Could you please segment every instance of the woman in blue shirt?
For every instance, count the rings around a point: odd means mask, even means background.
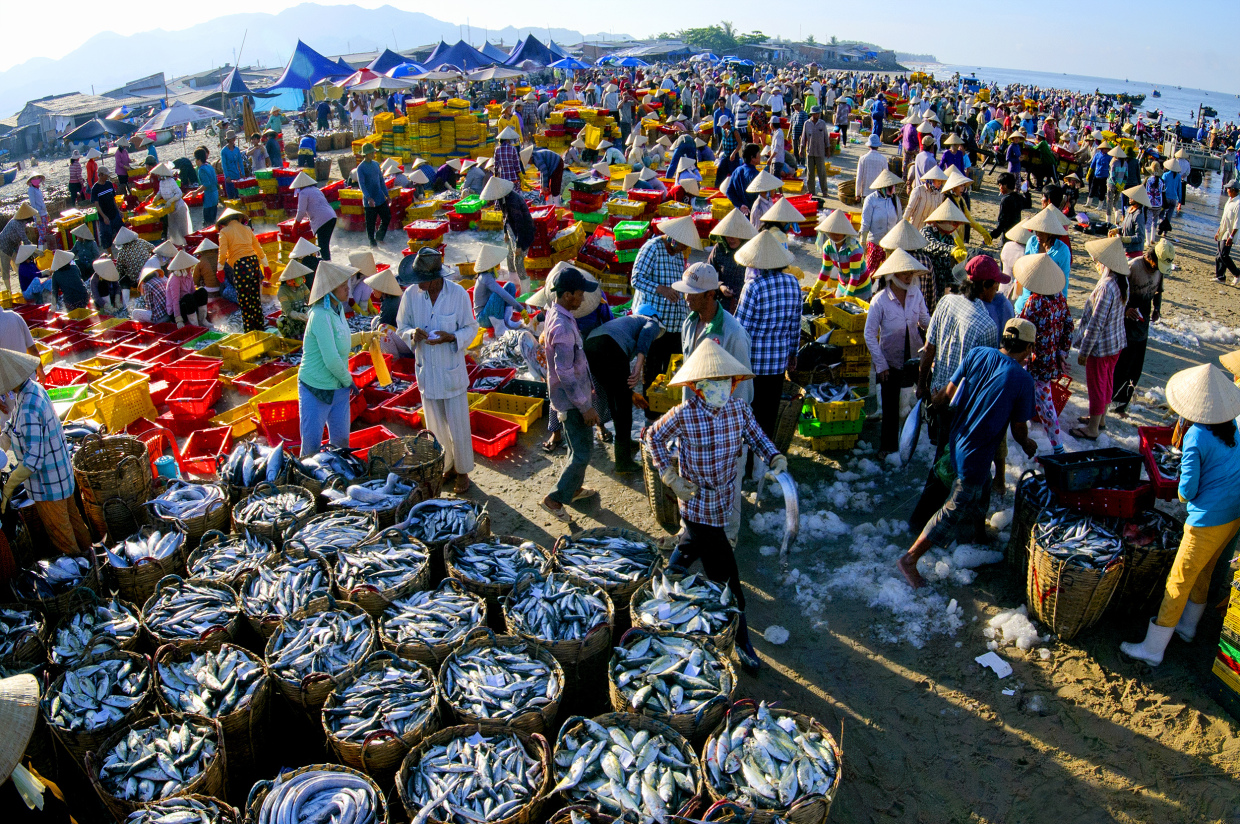
[[[1122,653],[1157,667],[1173,632],[1189,643],[1195,636],[1197,625],[1206,608],[1206,600],[1214,567],[1240,529],[1240,444],[1237,440],[1236,416],[1240,414],[1240,390],[1223,371],[1209,363],[1173,374],[1165,386],[1169,406],[1182,416],[1183,436],[1178,495],[1187,506],[1184,534],[1171,570],[1157,618],[1152,620],[1142,643],[1121,643]]]

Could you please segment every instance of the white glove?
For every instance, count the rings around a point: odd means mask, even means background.
[[[780,474],[787,471],[787,460],[785,456],[781,454],[777,454],[772,459],[769,466],[768,475],[772,476]]]
[[[692,499],[698,491],[699,487],[695,484],[685,479],[669,467],[662,472],[660,476],[665,485],[672,490],[678,499],[686,502]]]
[[[7,452],[10,450],[12,444],[10,435],[7,431],[0,434],[0,451]]]

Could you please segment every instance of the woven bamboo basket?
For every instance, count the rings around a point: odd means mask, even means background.
[[[45,644],[54,636],[48,630],[48,623],[32,605],[15,603],[0,603],[0,611],[6,610],[28,612],[36,627],[12,639],[12,650],[0,660],[0,668],[7,670],[20,670],[40,664],[48,659],[51,643]]]
[[[220,726],[215,720],[198,715],[188,714],[174,714],[162,717],[172,724],[192,721],[210,728],[209,734],[216,743],[216,752],[206,764],[202,771],[169,798],[192,794],[209,796],[215,798],[224,798],[227,779],[227,768],[225,746]],[[150,802],[135,802],[117,797],[108,792],[101,784],[99,766],[108,754],[131,729],[142,730],[161,721],[161,716],[154,716],[117,731],[97,750],[87,754],[85,761],[88,778],[103,803],[117,821],[124,821],[131,813],[149,806]]]
[[[422,501],[425,493],[422,487],[414,486],[405,497],[389,508],[373,510],[378,529],[385,529],[391,527],[396,523],[398,513],[403,507],[410,506]],[[350,511],[350,507],[344,506],[325,498],[326,502],[324,508],[325,512]]]
[[[735,611],[725,626],[716,633],[701,633],[700,637],[708,638],[724,655],[730,655],[734,647],[736,632],[739,626],[740,612]],[[638,608],[641,604],[653,597],[652,585],[653,579],[642,584],[632,597],[629,608],[630,618],[630,626],[659,631],[665,631],[666,627],[654,626],[639,622],[636,618]],[[682,580],[688,576],[684,574],[674,574],[669,572],[668,577],[673,580]],[[695,636],[699,633],[689,633]]]
[[[159,581],[170,575],[185,577],[187,570],[187,560],[191,545],[182,527],[173,520],[157,527],[143,526],[136,531],[137,537],[144,538],[157,530],[163,533],[174,532],[181,535],[181,542],[177,549],[165,558],[143,558],[127,567],[117,567],[109,562],[107,569],[109,576],[124,599],[134,603],[144,603],[154,592]]]
[[[384,545],[387,539],[415,546],[427,556],[426,560],[415,574],[399,585],[384,590],[369,584],[364,584],[348,591],[343,590],[339,583],[339,575],[335,575],[333,588],[337,598],[355,603],[364,609],[377,621],[392,601],[400,599],[411,593],[429,588],[431,579],[430,549],[421,542],[409,537],[399,530],[390,527],[382,530],[372,537],[356,547],[355,551],[360,553],[372,547]]]
[[[447,657],[440,669],[439,694],[444,703],[462,724],[483,724],[498,725],[528,733],[543,734],[553,726],[560,703],[564,695],[564,672],[558,661],[545,648],[513,636],[497,636],[489,629],[484,628],[471,632],[460,646]],[[514,652],[527,651],[531,657],[536,659],[551,669],[553,687],[558,686],[553,697],[545,705],[527,707],[508,718],[482,718],[464,710],[453,700],[442,677],[446,667],[450,665],[453,659],[484,647],[502,648]]]
[[[318,713],[329,695],[339,682],[353,673],[370,655],[374,650],[377,634],[374,621],[360,606],[347,602],[338,602],[329,597],[328,608],[314,611],[303,610],[290,618],[298,619],[330,611],[348,613],[352,615],[365,615],[371,640],[357,661],[351,662],[343,671],[335,673],[313,672],[299,680],[283,677],[272,668],[271,662],[289,619],[282,621],[279,629],[268,639],[264,649],[264,658],[270,673],[281,693],[289,702],[302,709],[313,717]]]
[[[46,598],[37,596],[31,597],[25,596],[13,581],[12,590],[19,603],[35,609],[43,616],[46,622],[52,622],[79,608],[85,603],[92,603],[101,588],[101,577],[100,562],[97,554],[91,553],[91,566],[78,585],[62,593]]]
[[[361,743],[341,738],[329,729],[324,715],[322,725],[329,749],[339,761],[379,780],[383,786],[388,786],[401,762],[410,749],[439,728],[438,697],[432,697],[426,717],[400,736],[389,730],[380,730],[369,734]],[[430,667],[420,663],[404,660],[387,651],[374,652],[354,673],[340,681],[323,706],[324,713],[337,705],[339,693],[346,689],[360,676],[369,672],[391,669],[419,672],[437,689],[435,677]]]
[[[796,433],[805,393],[802,387],[785,379],[783,386],[774,435],[772,439],[777,451],[781,453],[786,453]]]
[[[274,780],[261,780],[254,784],[249,793],[245,809],[244,824],[258,824],[262,815],[263,804],[272,789],[308,773],[345,774],[357,777],[364,781],[369,788],[373,799],[376,812],[372,824],[387,824],[389,818],[387,802],[382,789],[372,778],[352,768],[336,764],[311,764],[280,775]]]
[[[861,204],[861,198],[857,196],[855,180],[844,180],[839,183],[837,188],[839,200],[846,205],[855,206]]]
[[[322,494],[325,489],[332,489],[343,494],[348,486],[352,481],[344,476],[333,473],[323,480],[308,474],[300,472],[293,468],[288,474],[288,483],[305,489],[314,497],[318,510],[323,511],[330,500]]]
[[[608,694],[613,711],[624,713],[633,712],[651,717],[670,726],[690,741],[700,744],[710,732],[716,728],[734,701],[737,684],[737,676],[729,655],[722,652],[710,641],[704,637],[653,631],[641,628],[632,628],[621,638],[619,646],[624,646],[645,636],[682,638],[690,640],[715,656],[723,669],[721,681],[725,691],[705,702],[695,712],[667,715],[644,709],[634,710],[620,689],[614,672],[615,654],[608,665]]]
[[[663,483],[654,465],[651,452],[643,442],[641,450],[644,484],[651,510],[658,523],[669,533],[676,533],[681,526],[678,501],[672,490]]]
[[[307,594],[308,600],[294,614],[305,612],[312,613],[321,611],[327,607],[333,591],[333,567],[323,556],[316,553],[305,553],[283,550],[268,556],[259,566],[273,569],[290,562],[318,565],[324,576],[325,587]],[[258,636],[265,641],[275,633],[284,619],[290,616],[261,609],[262,605],[247,597],[246,593],[251,583],[258,575],[257,568],[251,568],[237,578],[236,588],[240,601],[242,611],[249,625]]]
[[[251,567],[260,563],[273,552],[270,542],[262,542],[270,549],[264,554],[247,558],[244,563],[236,567],[227,575],[219,575],[209,572],[204,565],[220,543],[244,539],[237,533],[226,535],[221,531],[211,530],[203,535],[197,548],[190,553],[187,559],[187,574],[191,577],[213,580],[234,588],[239,578]]]
[[[88,610],[93,611],[104,602],[96,593],[91,593],[91,598],[85,600],[79,609],[61,616],[46,637],[47,660],[55,667],[70,667],[77,666],[80,660],[90,657],[90,650],[100,645],[124,651],[133,651],[141,641],[142,634],[138,607],[132,603],[117,599],[117,603],[123,608],[129,610],[139,622],[137,629],[129,636],[115,636],[108,634],[97,634],[91,637],[85,647],[86,653],[77,659],[65,660],[55,654],[56,639],[60,630],[78,614]]]
[[[371,447],[368,457],[371,478],[385,477],[389,473],[395,473],[406,483],[411,483],[417,488],[422,488],[425,498],[438,497],[442,489],[445,455],[442,447],[430,431],[423,429],[415,435],[390,439]]]
[[[456,564],[456,558],[463,548],[478,541],[468,536],[448,541],[444,551],[444,560],[448,577],[458,581],[467,590],[481,596],[486,600],[488,616],[496,620],[503,614],[503,598],[513,589],[513,584],[476,580],[465,575]],[[544,559],[540,572],[547,575],[553,567],[552,555],[546,548],[534,543],[535,548]],[[494,541],[509,545],[519,545],[527,542],[526,539],[510,535],[491,535],[486,541]]]
[[[209,628],[197,638],[174,636],[165,634],[159,626],[151,624],[148,618],[151,609],[157,602],[164,590],[182,584],[183,580],[177,576],[167,576],[157,584],[154,594],[144,603],[140,615],[141,625],[156,648],[168,644],[179,645],[199,643],[205,643],[209,648],[218,649],[220,645],[234,640],[241,625],[242,615],[240,600],[235,591],[226,585],[211,581],[190,579],[196,584],[218,591],[228,600],[229,606],[225,615],[227,621]]]
[[[176,796],[177,801],[190,800],[195,801],[207,807],[207,813],[206,824],[239,824],[241,817],[240,812],[234,807],[217,798],[196,794],[189,794]],[[231,751],[228,755],[229,767],[233,767]],[[152,802],[151,807],[158,806]]]
[[[222,531],[229,528],[231,514],[227,490],[218,484],[212,484],[205,482],[189,482],[202,485],[215,487],[221,493],[221,499],[209,507],[205,514],[184,519],[178,519],[161,515],[153,505],[153,500],[147,503],[151,520],[158,524],[179,524],[187,536],[186,545],[191,548],[197,547],[203,535],[210,531]]]
[[[614,817],[605,814],[599,810],[582,804],[575,804],[561,807],[552,814],[548,820],[548,824],[576,824],[583,821],[587,824],[611,824],[615,821]]]
[[[468,503],[474,510],[478,520],[474,529],[454,538],[423,542],[431,549],[431,580],[440,580],[447,575],[445,560],[445,548],[451,540],[468,540],[479,541],[488,539],[491,535],[490,517],[485,509],[472,500],[452,494],[436,495],[435,500],[453,500]],[[416,503],[406,502],[398,509],[397,524],[404,524],[416,505],[432,499],[430,497]]]
[[[466,633],[456,640],[441,643],[398,641],[387,632],[385,620],[381,619],[379,625],[380,637],[383,647],[404,659],[420,662],[430,667],[433,671],[438,672],[441,665],[448,655],[461,646],[474,630],[484,628],[486,623],[485,601],[482,597],[468,591],[456,579],[444,578],[437,590],[451,590],[457,594],[477,599],[482,607],[482,621],[475,627],[469,628]]]
[[[83,659],[75,668],[80,668],[90,664],[108,660],[124,659],[147,671],[147,686],[140,699],[117,721],[99,729],[90,731],[73,731],[61,728],[52,722],[50,709],[52,701],[60,694],[65,678],[65,672],[56,677],[45,692],[41,701],[42,715],[55,737],[78,764],[82,764],[87,753],[97,750],[119,730],[125,729],[145,716],[154,705],[154,678],[153,669],[147,656],[132,652],[120,650],[114,650]]]
[[[82,490],[83,503],[90,502],[99,505],[111,498],[118,497],[130,502],[143,503],[149,498],[153,480],[149,452],[144,442],[135,437],[124,435],[89,435],[84,437],[72,460],[75,478]]]
[[[560,663],[565,675],[567,691],[592,682],[604,672],[610,649],[615,620],[615,610],[611,599],[601,587],[592,585],[583,587],[600,599],[606,607],[605,617],[579,640],[557,640],[545,639],[524,631],[511,619],[511,610],[521,599],[524,591],[537,579],[532,575],[527,575],[517,582],[503,599],[502,610],[505,625],[508,633],[545,649]],[[561,574],[551,574],[552,579],[558,576],[569,580]]]
[[[467,738],[476,734],[484,736],[513,735],[522,743],[528,755],[538,759],[542,764],[544,779],[542,785],[529,802],[507,817],[487,822],[487,824],[532,824],[540,819],[540,814],[554,784],[552,773],[550,748],[543,735],[528,733],[522,730],[496,724],[477,723],[448,727],[427,737],[407,754],[401,765],[396,777],[396,790],[409,818],[424,821],[430,824],[449,824],[434,812],[419,818],[420,807],[409,797],[408,790],[409,777],[426,751],[431,748],[446,744],[457,738]]]
[[[104,501],[101,506],[83,499],[83,510],[87,523],[103,541],[107,541],[109,536],[129,536],[151,521],[145,505],[145,499],[127,499],[117,495]]]
[[[248,531],[254,536],[270,542],[277,548],[281,547],[285,530],[301,526],[316,514],[315,496],[301,486],[287,485],[277,486],[261,483],[255,487],[252,494],[238,502],[232,512],[232,531],[237,532]],[[287,513],[272,521],[267,521],[239,516],[251,498],[271,496],[282,493],[293,493],[306,500],[312,505],[301,515]]]
[[[1111,602],[1123,613],[1135,616],[1147,616],[1156,612],[1165,592],[1166,581],[1174,563],[1183,534],[1183,524],[1173,517],[1158,510],[1151,510],[1138,516],[1150,518],[1159,528],[1159,538],[1155,542],[1142,545],[1135,544],[1126,533],[1124,539],[1126,559],[1123,577]]]
[[[378,533],[377,519],[374,512],[363,512],[346,508],[313,516],[304,523],[291,526],[285,531],[283,544],[285,548],[304,552],[315,551],[333,560],[339,548],[330,544],[309,546],[301,533],[310,527],[323,522],[336,522],[344,525],[355,526],[365,523],[368,528],[367,534],[359,543],[374,537]]]
[[[836,774],[834,782],[826,793],[804,795],[794,800],[790,806],[773,809],[761,809],[750,807],[735,799],[728,798],[712,783],[706,757],[714,741],[714,735],[708,738],[702,749],[699,761],[706,798],[713,805],[723,802],[734,808],[740,814],[730,820],[749,822],[756,824],[775,824],[781,821],[791,824],[824,824],[840,787],[843,773],[842,748],[827,728],[810,716],[780,708],[769,708],[770,713],[777,718],[791,718],[801,732],[815,731],[830,743],[836,759]],[[729,723],[734,726],[757,712],[757,707],[751,699],[736,702],[728,714]],[[711,820],[709,811],[704,818]]]
[[[617,617],[627,620],[629,604],[632,596],[641,585],[647,581],[659,562],[659,554],[657,546],[650,537],[643,533],[623,528],[607,527],[582,530],[570,536],[560,536],[553,549],[557,571],[563,572],[566,576],[587,585],[592,585],[589,581],[574,575],[574,568],[563,564],[560,557],[561,550],[567,543],[584,538],[596,538],[617,537],[646,544],[650,547],[652,556],[651,566],[641,577],[636,580],[617,585],[602,586],[612,600]]]
[[[221,729],[230,769],[246,774],[255,766],[255,757],[261,746],[271,692],[271,681],[262,659],[245,649],[232,644],[222,644],[218,651],[237,651],[258,665],[263,672],[243,702],[229,713],[214,717]],[[195,654],[215,651],[204,645],[190,644],[178,647],[169,645],[159,648],[153,656],[153,673],[157,680],[155,695],[162,713],[173,714],[183,711],[168,700],[159,681],[159,665],[185,661]]]
[[[1010,526],[1009,539],[1006,549],[1006,560],[1013,574],[1024,578],[1028,569],[1028,559],[1033,527],[1044,507],[1036,499],[1041,493],[1050,494],[1045,485],[1045,477],[1042,473],[1027,469],[1022,475],[1016,486],[1014,500],[1013,519]]]
[[[1102,570],[1090,569],[1053,557],[1039,542],[1035,534],[1030,552],[1027,585],[1027,600],[1031,617],[1045,624],[1063,641],[1069,641],[1082,631],[1092,626],[1102,615],[1119,585],[1125,569],[1124,553],[1120,553]]]

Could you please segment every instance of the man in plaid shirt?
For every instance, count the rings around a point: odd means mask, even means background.
[[[635,294],[633,303],[635,308],[648,305],[653,307],[655,314],[666,329],[679,329],[688,313],[688,308],[681,293],[671,287],[680,281],[686,266],[686,255],[691,246],[667,234],[663,234],[648,240],[640,249],[633,263],[631,281]],[[666,370],[673,354],[682,354],[680,337],[676,335],[663,335],[651,344],[643,369],[643,395],[647,392],[655,379]],[[658,416],[647,411],[647,420],[652,421]],[[692,227],[692,218],[682,218],[688,221]],[[685,234],[680,240],[689,240]],[[667,223],[660,230],[666,231]],[[696,248],[701,249],[700,241]]]
[[[791,105],[791,114],[789,118],[790,124],[788,133],[790,150],[795,165],[799,166],[801,162],[800,144],[805,124],[809,120],[808,115],[804,112],[802,104],[799,100],[794,100]]]
[[[754,374],[753,412],[761,428],[768,436],[773,437],[782,391],[784,372],[795,368],[797,351],[800,340],[800,321],[803,301],[799,281],[783,269],[792,262],[792,255],[770,234],[770,230],[766,230],[737,251],[736,261],[749,265],[749,258],[742,253],[765,236],[769,238],[762,245],[774,244],[787,261],[777,268],[751,268],[756,277],[747,282],[742,290],[735,318],[749,334],[752,343],[751,358]],[[777,253],[773,247],[766,253]]]
[[[521,161],[517,145],[521,139],[521,135],[516,129],[509,127],[499,134],[499,144],[495,150],[492,165],[492,171],[495,176],[511,181],[516,188],[520,188],[520,180],[524,167]]]
[[[44,388],[30,379],[39,365],[39,358],[25,353],[0,348],[0,391],[13,394],[14,416],[0,437],[0,447],[12,448],[18,462],[8,477],[0,504],[0,512],[5,509],[17,488],[24,483],[53,546],[66,555],[78,555],[91,551],[91,538],[73,497],[75,486],[73,471],[62,425]]]

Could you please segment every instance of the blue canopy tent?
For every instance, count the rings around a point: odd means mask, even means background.
[[[386,73],[388,77],[397,78],[420,74],[428,70],[424,65],[411,61],[407,61],[393,67]]]
[[[559,59],[533,35],[528,35],[516,44],[507,60],[505,61],[505,65],[514,67],[527,61],[543,66],[547,66]]]
[[[509,54],[500,47],[494,45],[488,41],[485,41],[483,47],[479,48],[479,52],[497,63],[502,64],[508,59]]]
[[[567,57],[548,64],[547,68],[573,71],[590,68],[589,64],[575,58]]]
[[[615,61],[614,65],[621,67],[627,68],[648,67],[650,64],[645,61],[635,57],[625,57]]]
[[[389,49],[385,48],[383,52],[365,67],[379,74],[385,74],[395,67],[403,63],[407,62],[407,58]]]
[[[568,52],[552,40],[549,40],[547,47],[555,56],[562,59],[570,57]]]
[[[343,77],[351,74],[358,69],[352,66],[342,58],[338,58],[335,64],[337,68],[331,76],[334,77]]]
[[[492,65],[496,62],[462,40],[449,47],[442,39],[440,43],[426,60],[422,61],[423,65],[437,67],[446,63],[466,71]]]
[[[308,90],[323,79],[341,74],[341,67],[336,63],[323,56],[299,40],[295,49],[284,71],[278,80],[264,91],[288,89]],[[353,69],[348,69],[346,73],[351,73]]]

